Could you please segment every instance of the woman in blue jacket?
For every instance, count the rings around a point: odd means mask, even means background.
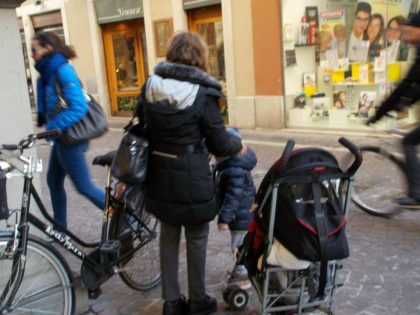
[[[80,81],[73,66],[67,61],[76,57],[75,51],[64,43],[58,35],[52,32],[40,32],[32,39],[32,57],[35,62],[35,67],[40,76],[37,82],[38,127],[45,125],[47,130],[58,129],[62,131],[76,123],[87,114],[87,104]],[[103,209],[105,196],[103,191],[92,184],[85,156],[89,142],[67,145],[62,143],[56,138],[50,156],[47,177],[47,182],[49,187],[54,215],[54,219],[63,227],[67,227],[67,200],[64,185],[65,176],[69,176],[79,193],[86,197],[98,208]],[[58,112],[59,100],[59,94],[63,97],[67,105],[66,109]]]

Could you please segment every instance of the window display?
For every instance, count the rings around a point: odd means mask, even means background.
[[[288,35],[283,44],[285,52],[294,51],[294,62],[285,62],[285,96],[288,126],[323,127],[358,129],[366,128],[365,123],[368,118],[375,114],[375,110],[404,76],[405,72],[410,66],[410,57],[413,53],[414,48],[402,41],[399,26],[404,25],[418,9],[418,0],[365,0],[361,1],[327,0],[322,1],[304,0],[299,2],[300,8],[296,9],[296,0],[283,0],[283,21],[288,27]],[[418,118],[414,115],[396,116],[402,119],[386,122],[388,129],[397,123],[406,124]],[[291,40],[294,29],[295,39]]]

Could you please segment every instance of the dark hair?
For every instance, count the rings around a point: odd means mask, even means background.
[[[376,42],[382,37],[383,37],[385,29],[384,30],[385,24],[384,19],[382,15],[378,13],[374,13],[376,14],[371,15],[367,29],[374,19],[380,19],[381,28],[380,31],[377,36],[374,40],[374,42]],[[368,38],[367,34],[367,30],[366,28],[363,38],[364,36],[364,40],[367,40]]]
[[[169,45],[167,50],[166,57],[167,61],[174,63],[182,64],[192,66],[199,68],[204,71],[207,71],[208,53],[208,48],[206,43],[200,35],[196,33],[186,31],[175,34],[170,40]]]
[[[405,18],[401,15],[397,16],[396,16],[392,18],[388,21],[387,28],[391,27],[390,26],[391,22],[396,21],[399,26],[402,25],[408,24],[407,23],[407,19]]]
[[[72,47],[65,44],[65,43],[60,36],[53,32],[49,32],[47,31],[45,32],[41,32],[36,34],[33,38],[33,40],[37,40],[42,47],[47,47],[49,44],[53,50],[53,51],[61,54],[68,59],[72,59],[76,57],[77,56],[75,51]]]
[[[355,15],[357,15],[358,12],[361,11],[368,13],[370,16],[371,14],[372,9],[370,4],[366,2],[359,2],[356,9]]]

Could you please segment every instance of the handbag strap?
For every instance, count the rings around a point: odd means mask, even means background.
[[[321,259],[319,284],[316,296],[321,299],[324,297],[326,284],[327,280],[328,262],[328,236],[326,224],[325,213],[322,206],[321,201],[322,194],[321,191],[321,183],[317,180],[312,181],[312,187],[314,199],[315,213],[317,227],[320,247],[320,255]]]

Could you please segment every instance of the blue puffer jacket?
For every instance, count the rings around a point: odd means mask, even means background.
[[[35,67],[40,74],[37,84],[37,93],[38,115],[42,115],[47,119],[46,130],[57,129],[64,130],[79,121],[87,112],[87,104],[80,81],[73,66],[69,64],[67,60],[63,55],[57,53],[53,53],[45,56],[36,63]],[[58,103],[58,96],[56,88],[59,86],[61,87],[61,92],[67,104],[67,109],[54,116],[56,107]]]
[[[231,156],[216,164],[216,179],[217,187],[216,189],[218,202],[221,206],[218,218],[218,223],[227,223],[232,231],[248,230],[247,229],[254,215],[250,211],[253,203],[256,191],[251,174],[251,170],[255,167],[257,160],[255,153],[248,147],[246,154],[242,156],[238,154]]]

